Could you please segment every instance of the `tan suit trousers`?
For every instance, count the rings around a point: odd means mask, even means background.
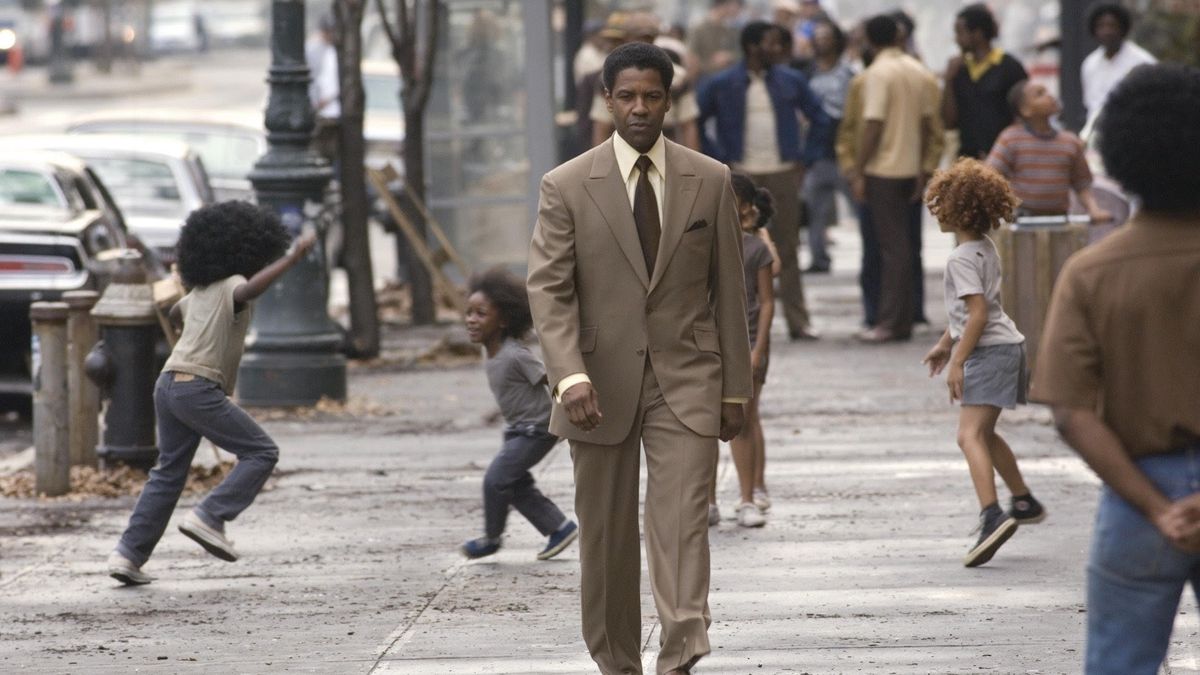
[[[707,509],[708,488],[717,454],[717,438],[696,435],[670,411],[649,362],[646,367],[636,418],[627,439],[616,445],[598,445],[572,440],[582,579],[582,622],[585,644],[604,675],[641,675],[641,635],[639,526],[638,522],[640,446],[645,448],[648,476],[645,501],[645,539],[651,588],[661,625],[657,673],[691,665],[710,652],[707,630],[711,620],[708,605],[710,573]]]
[[[775,208],[775,213],[769,226],[769,232],[776,246],[781,264],[778,296],[789,333],[793,334],[811,328],[811,323],[806,301],[799,261],[799,227],[801,203],[799,196],[801,174],[799,169],[788,169],[781,172],[766,174],[748,174],[755,184],[771,193]]]

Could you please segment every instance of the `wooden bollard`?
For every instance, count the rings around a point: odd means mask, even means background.
[[[99,420],[100,398],[99,388],[84,374],[84,360],[98,339],[98,328],[90,312],[100,297],[96,291],[70,291],[63,294],[63,299],[69,308],[67,327],[68,341],[67,353],[68,363],[69,447],[70,465],[95,466],[97,462],[96,453],[99,437]]]
[[[30,316],[36,341],[33,375],[33,423],[35,451],[35,488],[37,493],[52,496],[63,495],[70,490],[69,477],[70,462],[68,429],[67,328],[68,305],[60,302],[36,302],[31,305]]]

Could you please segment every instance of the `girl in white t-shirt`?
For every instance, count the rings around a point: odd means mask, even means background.
[[[957,439],[966,458],[980,507],[980,535],[963,561],[968,568],[985,564],[1016,530],[1019,523],[1035,523],[1045,519],[1045,510],[1027,488],[1012,450],[994,428],[1002,408],[1011,408],[1026,402],[1027,378],[1024,338],[1002,308],[1000,300],[1000,259],[987,233],[1012,216],[1018,201],[1003,176],[978,160],[966,158],[934,176],[924,198],[943,232],[954,232],[959,243],[947,261],[945,276],[945,301],[950,326],[922,361],[929,366],[931,378],[948,366],[947,383],[951,402],[960,401],[961,408]],[[998,471],[1012,494],[1011,510],[1007,513],[999,507],[994,474]]]

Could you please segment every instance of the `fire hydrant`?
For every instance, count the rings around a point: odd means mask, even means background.
[[[84,371],[101,388],[101,397],[106,401],[103,436],[96,452],[98,458],[108,463],[117,462],[147,470],[156,463],[158,454],[153,395],[156,377],[155,343],[159,327],[151,286],[147,282],[140,255],[135,251],[128,251],[119,258],[116,273],[91,313],[99,326],[100,340],[86,358]]]

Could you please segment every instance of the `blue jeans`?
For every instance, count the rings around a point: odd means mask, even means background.
[[[225,522],[232,520],[251,504],[271,474],[278,459],[278,449],[274,442],[247,413],[231,401],[215,382],[200,377],[184,382],[175,382],[174,373],[164,372],[158,379],[154,395],[158,429],[159,459],[140,495],[127,527],[116,548],[124,556],[139,567],[146,563],[164,532],[185,485],[193,457],[202,437],[207,438],[219,447],[237,456],[238,462],[232,471],[195,509],[195,514],[211,527],[223,532]]]
[[[539,490],[529,470],[544,458],[559,439],[544,429],[529,427],[508,429],[504,432],[502,448],[487,469],[483,483],[483,493],[485,520],[485,536],[498,540],[505,530],[510,506],[517,509],[543,536],[549,536],[565,524],[566,518],[559,508]]]
[[[1173,547],[1143,515],[1105,486],[1099,504],[1088,571],[1088,615],[1086,669],[1087,675],[1155,675],[1165,658],[1175,617],[1184,587],[1189,581],[1200,602],[1200,555],[1185,553]],[[1136,462],[1138,467],[1168,498],[1175,500],[1200,491],[1200,443],[1181,451],[1143,458]]]
[[[839,191],[851,199],[849,185],[840,172],[834,160],[819,160],[805,172],[802,193],[804,202],[807,206],[808,214],[806,225],[808,229],[808,239],[812,266],[821,269],[828,269],[832,263],[826,245],[826,227],[836,219],[836,198]]]

